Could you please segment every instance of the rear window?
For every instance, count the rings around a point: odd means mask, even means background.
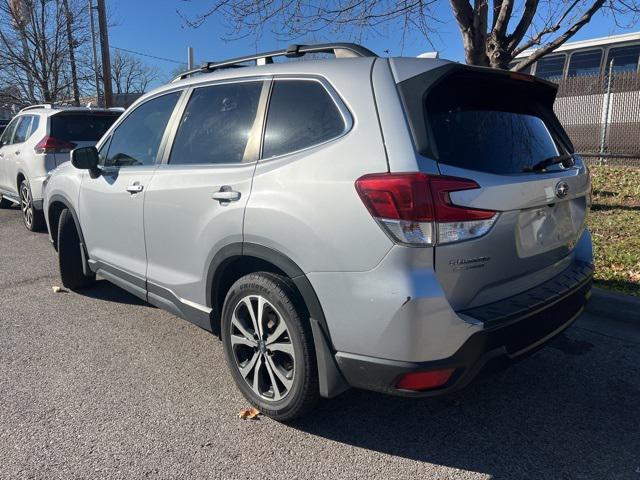
[[[521,173],[538,162],[559,154],[557,143],[543,118],[548,118],[544,112],[544,108],[535,101],[533,93],[528,94],[522,85],[514,86],[505,82],[476,82],[475,88],[469,88],[468,82],[446,81],[434,88],[427,98],[425,111],[437,151],[438,162],[461,168],[497,174],[512,174]],[[466,90],[461,87],[466,84]]]
[[[72,113],[74,114],[59,114],[51,117],[50,124],[50,135],[57,139],[67,141],[77,141],[97,142],[111,126],[115,121],[119,117],[120,113],[106,113],[84,114]]]

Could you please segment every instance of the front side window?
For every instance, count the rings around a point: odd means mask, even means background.
[[[536,68],[535,75],[546,80],[559,80],[563,75],[566,56],[564,55],[557,55],[553,56],[545,57],[538,61]]]
[[[179,126],[169,160],[169,164],[218,164],[241,163],[244,159],[257,116],[258,105],[263,83],[259,81],[212,85],[195,89],[190,98]]]
[[[632,45],[634,46],[629,46],[613,48],[610,49],[607,58],[606,69],[608,70],[612,61],[613,61],[613,71],[617,73],[620,72],[636,72],[638,69],[638,64],[640,53],[640,45]]]
[[[134,166],[153,165],[156,160],[162,138],[172,113],[180,96],[181,92],[172,92],[145,102],[130,113],[116,129],[111,138],[109,145],[105,166]]]
[[[345,129],[345,122],[336,104],[320,82],[308,80],[276,80],[273,87],[267,118],[263,151],[263,157],[267,158],[292,152],[325,142],[342,134]]]
[[[567,77],[598,75],[600,71],[600,66],[602,58],[602,50],[598,49],[574,53],[571,55],[568,69]]]
[[[31,124],[32,118],[31,116],[22,116],[17,126],[15,132],[13,139],[13,143],[22,143],[26,141],[28,137]]]

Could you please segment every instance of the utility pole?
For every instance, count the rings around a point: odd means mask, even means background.
[[[104,84],[104,91],[105,107],[109,108],[113,106],[113,97],[111,77],[111,69],[107,20],[106,13],[105,0],[97,0],[98,18],[102,60],[102,68]]]
[[[101,89],[100,88],[100,77],[98,63],[96,40],[95,35],[94,12],[93,0],[88,0],[88,3],[90,20],[91,38],[93,54],[93,62],[95,78],[96,90],[96,100],[97,106],[100,106]]]
[[[188,66],[188,70],[192,70],[194,67],[194,52],[193,47],[188,47],[188,63],[187,61]]]

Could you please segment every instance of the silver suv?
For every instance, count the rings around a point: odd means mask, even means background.
[[[490,361],[522,358],[570,325],[582,310],[590,294],[592,271],[591,237],[584,224],[590,203],[590,175],[552,111],[556,86],[531,76],[462,65],[437,59],[381,58],[353,43],[290,47],[286,50],[206,65],[139,99],[93,148],[74,149],[71,162],[58,168],[47,183],[44,206],[64,285],[74,290],[89,286],[98,274],[152,304],[163,308],[221,336],[229,369],[243,395],[265,414],[285,421],[308,411],[319,397],[333,397],[350,386],[412,397],[439,395],[464,386]],[[273,62],[276,57],[298,57],[308,53],[334,53],[336,58],[294,62]]]
[[[4,130],[0,139],[0,208],[8,208],[14,203],[20,204],[25,226],[32,231],[37,231],[46,227],[42,210],[42,184],[48,172],[69,159],[71,150],[77,147],[83,147],[95,144],[123,111],[74,107],[57,107],[47,104],[30,106],[22,110],[18,114]]]

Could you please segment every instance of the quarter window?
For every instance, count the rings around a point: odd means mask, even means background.
[[[600,71],[600,66],[602,58],[602,49],[593,50],[573,53],[570,58],[567,77],[598,75]]]
[[[151,165],[155,163],[162,138],[171,115],[180,96],[181,92],[174,92],[152,99],[139,106],[125,118],[112,135],[105,164],[105,166],[134,166]]]
[[[546,80],[559,80],[563,75],[566,56],[564,55],[557,55],[546,57],[538,61],[536,68],[535,75]]]
[[[249,141],[256,124],[258,105],[263,82],[247,82],[222,84],[196,88],[192,94],[180,123],[169,160],[169,164],[219,164],[240,163],[247,158]]]
[[[267,118],[264,143],[263,157],[267,158],[292,152],[316,145],[336,137],[343,133],[345,129],[344,119],[335,103],[325,88],[319,82],[310,80],[277,80],[274,84]]]

